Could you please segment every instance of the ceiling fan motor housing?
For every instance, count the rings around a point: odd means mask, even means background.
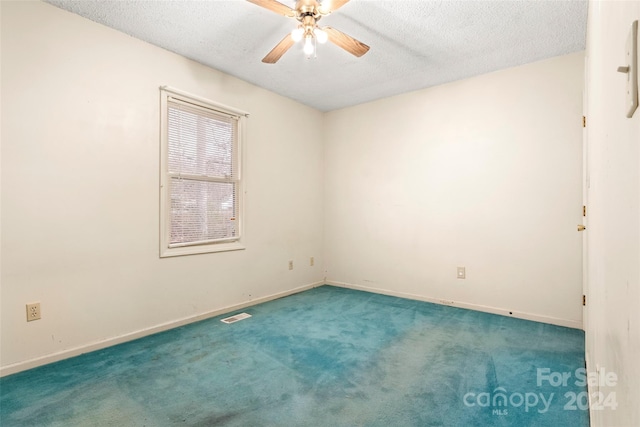
[[[296,14],[296,18],[301,21],[306,16],[312,16],[316,20],[320,19],[323,14],[320,9],[318,2],[315,0],[298,0],[295,7]]]

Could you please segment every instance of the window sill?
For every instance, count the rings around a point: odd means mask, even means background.
[[[162,258],[197,254],[232,251],[244,250],[245,246],[239,242],[231,242],[229,243],[223,243],[203,245],[172,248],[165,248],[161,250],[160,257]]]

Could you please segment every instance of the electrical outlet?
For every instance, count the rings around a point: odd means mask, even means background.
[[[314,257],[310,257],[309,265],[312,266],[314,266]]]
[[[26,306],[27,322],[41,319],[41,312],[40,303],[30,303],[32,304],[27,304]]]
[[[466,278],[466,274],[465,267],[457,267],[457,278],[460,279],[464,279]]]
[[[289,260],[288,266],[289,270],[293,270],[294,266],[293,268],[293,260]]]

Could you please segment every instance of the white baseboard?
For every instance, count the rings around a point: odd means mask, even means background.
[[[494,307],[475,304],[441,299],[437,298],[400,292],[393,291],[382,289],[329,280],[325,280],[325,283],[330,285],[392,296],[409,299],[422,301],[468,309],[511,317],[572,328],[579,329],[583,328],[582,322],[574,320],[557,318],[529,313],[516,311]]]
[[[282,292],[251,300],[246,302],[183,318],[133,332],[84,345],[79,346],[51,354],[20,362],[0,367],[0,377],[12,374],[37,367],[69,358],[93,351],[98,350],[178,327],[195,322],[242,309],[262,303],[284,297],[301,292],[323,285],[325,281],[321,281],[306,285]]]

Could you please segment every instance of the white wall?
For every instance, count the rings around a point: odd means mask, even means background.
[[[2,2],[2,14],[2,155],[1,364],[4,374],[29,366],[26,361],[99,342],[321,281],[323,277],[322,240],[322,113],[42,2]],[[246,142],[246,250],[242,251],[159,259],[159,88],[165,84],[250,112]],[[41,301],[43,320],[25,323],[25,303]],[[316,256],[316,267],[309,267],[309,256]],[[295,260],[295,269],[288,272],[288,259]]]
[[[617,67],[625,64],[625,44],[632,21],[640,19],[640,2],[624,2],[594,1],[589,4],[587,43],[587,78],[588,100],[587,105],[588,165],[589,173],[587,246],[588,250],[588,301],[586,314],[588,367],[591,372],[599,367],[607,372],[615,372],[619,380],[615,386],[607,387],[601,384],[600,391],[606,394],[615,393],[619,407],[615,410],[608,409],[592,411],[592,426],[640,426],[640,298],[640,109],[631,119],[625,118],[625,75],[616,72]]]
[[[325,239],[327,280],[336,283],[422,299],[454,301],[459,305],[571,326],[581,327],[582,262],[581,237],[575,226],[581,222],[582,130],[581,126],[584,53],[576,53],[337,111],[326,115],[325,172]],[[466,280],[456,279],[456,266],[466,266]]]

